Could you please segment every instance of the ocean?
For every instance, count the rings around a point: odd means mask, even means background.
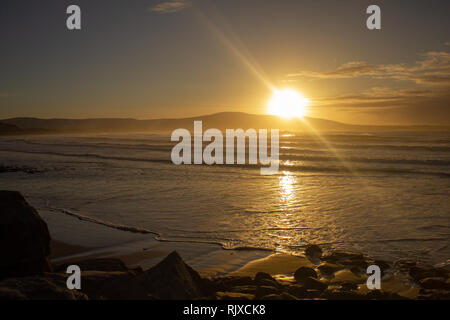
[[[146,134],[109,134],[89,135],[0,137],[0,165],[35,168],[35,173],[17,172],[0,172],[0,189],[19,190],[38,211],[75,218],[128,232],[146,234],[162,242],[214,244],[228,250],[267,250],[302,255],[305,245],[313,243],[329,249],[341,249],[367,253],[373,257],[391,260],[410,258],[434,264],[450,259],[450,133],[400,133],[347,133],[314,135],[310,134],[285,134],[280,137],[280,168],[278,174],[269,176],[260,175],[260,165],[184,165],[176,166],[169,161],[172,144],[168,135]]]

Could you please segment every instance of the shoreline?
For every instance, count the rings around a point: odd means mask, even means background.
[[[227,279],[233,282],[237,279],[252,279],[261,273],[268,274],[282,286],[290,287],[298,285],[293,274],[301,267],[316,271],[318,280],[328,285],[327,293],[330,299],[343,296],[343,290],[334,296],[331,290],[342,290],[342,284],[352,287],[351,297],[357,299],[372,294],[365,284],[368,276],[365,272],[368,261],[377,261],[361,253],[344,253],[347,257],[357,256],[364,260],[360,266],[357,258],[356,265],[348,265],[331,260],[311,260],[307,255],[301,256],[253,249],[245,250],[226,250],[216,244],[180,242],[167,242],[155,240],[153,236],[126,232],[48,211],[41,210],[40,214],[48,225],[51,236],[51,263],[56,266],[81,263],[83,261],[109,259],[122,261],[129,269],[149,270],[157,265],[174,251],[178,252],[181,258],[203,278],[221,283]],[[397,262],[389,262],[378,260],[383,266],[383,274],[382,281],[384,298],[417,299],[426,292],[417,282],[411,281],[408,275],[409,269],[401,273],[402,266]],[[248,294],[247,292],[232,292],[220,298],[226,299],[236,297],[235,294]],[[405,265],[415,266],[416,262],[403,258]],[[330,273],[322,271],[324,264],[334,270]],[[230,287],[222,290],[243,290],[243,288]],[[314,298],[317,293],[312,291],[306,297]],[[446,269],[450,266],[448,262],[443,262]],[[335,254],[331,251],[324,255]],[[352,270],[356,266],[359,271]]]
[[[203,276],[212,278],[222,276],[252,276],[261,271],[274,275],[281,279],[291,279],[294,271],[300,266],[313,267],[314,265],[304,256],[286,254],[273,251],[252,249],[244,250],[226,250],[216,244],[180,242],[168,242],[155,240],[154,236],[131,233],[80,220],[70,216],[60,215],[44,210],[39,213],[47,223],[52,237],[51,244],[52,252],[50,257],[53,263],[74,262],[94,258],[116,258],[121,260],[130,268],[139,267],[146,269],[153,267],[173,251],[179,252],[183,259]],[[448,259],[438,265],[450,266]],[[427,265],[427,267],[436,267],[437,265]],[[399,260],[412,260],[405,258]]]
[[[145,269],[152,267],[173,251],[177,251],[182,255],[184,260],[203,276],[211,277],[224,275],[235,271],[249,262],[266,257],[273,253],[272,251],[252,249],[246,250],[226,250],[216,244],[180,242],[168,242],[155,240],[153,235],[134,233],[128,232],[89,222],[70,216],[64,215],[41,209],[39,213],[48,226],[52,240],[51,241],[52,252],[50,257],[53,263],[61,263],[67,261],[78,261],[93,258],[119,258],[129,267],[141,267]]]
[[[426,267],[415,261],[405,259],[393,262],[373,259],[368,254],[346,251],[325,251],[317,245],[311,244],[306,247],[303,256],[299,256],[256,250],[226,250],[216,245],[200,243],[160,242],[151,237],[128,233],[44,211],[45,222],[33,207],[29,206],[21,194],[13,191],[1,191],[0,196],[5,206],[4,215],[8,226],[5,230],[6,241],[14,246],[23,256],[10,255],[5,261],[0,276],[0,299],[77,300],[129,300],[303,300],[307,299],[344,300],[450,299],[450,263],[440,267]],[[79,279],[84,283],[76,291],[68,287],[71,271],[67,272],[69,265],[78,265]],[[376,288],[372,286],[374,276]]]
[[[316,270],[323,265],[323,261],[314,263],[306,257],[270,252],[266,256],[258,257],[251,255],[243,255],[246,259],[234,257],[238,262],[232,263],[233,268],[228,268],[218,262],[203,268],[193,267],[201,277],[215,281],[229,280],[238,282],[242,279],[252,279],[263,273],[269,275],[283,286],[296,286],[295,272],[300,268]],[[144,270],[151,269],[163,261],[168,255],[166,250],[148,250],[125,254],[110,248],[95,249],[68,244],[52,239],[51,244],[52,249],[57,248],[60,255],[54,254],[52,264],[61,266],[73,263],[106,259],[120,260],[131,270],[135,269]],[[318,280],[328,283],[328,289],[339,288],[344,284],[354,287],[354,294],[362,296],[370,295],[370,291],[365,284],[368,276],[363,273],[357,275],[348,268],[344,268],[336,271],[331,275],[318,271]],[[423,291],[420,286],[393,273],[389,272],[382,277],[382,292],[386,295],[392,295],[400,299],[418,299]],[[188,266],[194,266],[188,261],[193,260],[181,250],[177,251]],[[227,292],[223,299],[244,298]],[[222,258],[228,258],[234,254],[223,254]],[[225,253],[227,250],[219,249]],[[204,255],[202,259],[208,258]]]

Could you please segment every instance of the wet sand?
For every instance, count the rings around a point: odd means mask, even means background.
[[[47,221],[53,239],[51,243],[52,253],[51,258],[53,263],[58,264],[66,262],[73,262],[93,258],[120,258],[130,269],[139,266],[145,270],[152,267],[161,261],[172,251],[177,251],[186,263],[199,272],[202,277],[215,278],[225,276],[238,277],[247,276],[252,278],[259,272],[268,273],[281,283],[291,284],[295,283],[294,273],[299,267],[317,268],[320,262],[313,263],[305,257],[260,250],[225,250],[217,245],[201,243],[163,242],[155,240],[153,236],[131,233],[113,229],[64,216],[59,216],[43,212],[42,216]],[[389,273],[382,277],[383,292],[396,293],[404,297],[414,299],[418,297],[420,288],[413,283],[404,279],[393,273]],[[331,276],[320,274],[320,280],[337,287],[342,283],[354,283],[359,293],[364,294],[370,292],[365,284],[367,277],[364,273],[358,274],[346,269],[337,271]]]

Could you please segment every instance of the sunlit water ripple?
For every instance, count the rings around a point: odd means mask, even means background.
[[[37,174],[13,173],[0,174],[1,189],[17,189],[24,193],[37,208],[81,216],[91,221],[134,232],[153,233],[159,240],[216,243],[226,249],[249,248],[267,249],[300,254],[307,243],[317,243],[325,247],[362,251],[377,257],[392,259],[409,256],[433,263],[445,261],[450,257],[450,138],[448,134],[389,134],[368,135],[346,134],[325,136],[329,146],[309,135],[282,136],[280,152],[282,163],[279,174],[272,176],[260,176],[259,166],[174,166],[169,160],[171,145],[168,136],[152,135],[109,135],[70,137],[48,137],[0,138],[1,165],[28,166],[42,170]]]

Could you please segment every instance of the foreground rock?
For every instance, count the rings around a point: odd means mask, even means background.
[[[0,282],[0,298],[3,300],[21,300],[25,299],[40,300],[85,300],[89,299],[86,295],[76,290],[69,290],[66,286],[66,279],[64,275],[51,274],[53,275],[42,275],[30,277],[12,278],[7,279]]]
[[[41,218],[36,210],[28,204],[24,198],[19,192],[11,191],[0,191],[0,251],[2,256],[0,260],[0,279],[8,277],[19,277],[40,274],[51,270],[48,260],[50,252],[50,235],[46,224]]]
[[[156,266],[146,271],[127,268],[119,259],[93,259],[75,262],[86,268],[82,272],[81,290],[68,290],[66,286],[67,274],[63,273],[45,273],[33,276],[8,278],[0,281],[0,300],[27,299],[72,300],[84,300],[88,299],[101,300],[145,300],[162,299],[166,300],[189,299],[251,300],[296,300],[300,299],[359,300],[375,299],[380,300],[407,299],[397,293],[380,290],[361,292],[358,287],[363,282],[354,282],[317,279],[312,268],[299,268],[295,283],[279,282],[269,274],[261,272],[257,273],[254,278],[241,276],[228,276],[212,279],[202,279],[198,273],[188,266],[176,252],[172,253]],[[422,288],[418,299],[450,299],[450,293],[447,279],[435,277],[422,279],[419,284]],[[63,267],[57,265],[56,270]]]
[[[305,279],[308,278],[317,278],[317,274],[315,270],[311,268],[307,267],[301,267],[295,271],[294,276],[295,280],[300,283]]]
[[[315,261],[316,261],[321,258],[322,254],[323,253],[321,248],[319,246],[315,245],[308,245],[305,249],[305,254],[310,260]]]
[[[201,278],[199,274],[184,262],[176,251],[174,251],[160,263],[154,267],[136,276],[136,278],[147,290],[151,294],[161,299],[173,299],[177,300],[206,298],[212,295],[213,291],[206,281]]]
[[[264,272],[258,272],[255,276],[254,278],[254,282],[259,286],[271,286],[277,288],[279,287],[279,283],[270,275]]]
[[[327,284],[323,282],[312,277],[306,277],[308,278],[303,279],[299,282],[305,289],[309,289],[322,291],[325,290],[328,286]]]
[[[82,273],[82,286],[81,291],[85,294],[92,300],[153,300],[157,299],[144,285],[136,276],[136,274],[132,271],[122,272],[124,271],[112,271],[108,272],[102,271],[86,271]]]

